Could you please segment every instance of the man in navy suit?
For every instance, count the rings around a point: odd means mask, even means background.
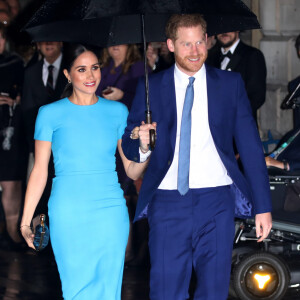
[[[175,65],[164,71],[150,76],[149,88],[154,124],[144,124],[145,88],[142,80],[138,85],[135,98],[128,119],[128,125],[123,136],[122,147],[125,155],[131,160],[140,162],[149,160],[140,191],[135,221],[147,216],[150,228],[149,237],[149,246],[151,263],[150,286],[150,300],[177,300],[189,299],[188,290],[193,267],[197,277],[197,283],[194,299],[213,300],[225,300],[228,296],[234,228],[234,216],[255,217],[258,242],[267,237],[272,225],[271,216],[271,204],[268,177],[262,147],[243,82],[239,74],[215,69],[204,64],[207,56],[206,40],[206,23],[200,15],[175,15],[170,18],[166,28],[168,49],[175,54]],[[148,134],[149,128],[155,128],[157,135],[155,150],[151,151],[147,144],[140,144],[139,137]],[[242,174],[236,161],[233,146],[233,138],[239,151],[244,170]],[[186,102],[193,98],[190,121],[186,116]],[[181,189],[186,182],[182,175],[186,172],[188,166],[188,190]],[[185,146],[182,141],[188,142],[190,151],[181,151]],[[190,162],[182,165],[182,158],[187,155]],[[185,130],[190,122],[190,131]]]

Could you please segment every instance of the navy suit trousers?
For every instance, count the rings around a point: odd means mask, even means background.
[[[231,260],[234,232],[234,199],[230,185],[212,188],[190,189],[186,195],[182,196],[175,190],[157,190],[149,206],[148,213],[148,220],[150,228],[149,241],[149,246],[151,262],[150,295],[150,300],[183,300],[189,298],[188,291],[193,267],[197,277],[197,282],[194,300],[227,300],[230,277]]]

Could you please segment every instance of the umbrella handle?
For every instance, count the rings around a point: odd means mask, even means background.
[[[149,131],[150,139],[149,148],[152,152],[154,150],[156,141],[156,136],[155,131],[154,129],[150,129]],[[145,112],[146,120],[146,124],[152,124],[152,115],[151,111],[147,111]]]

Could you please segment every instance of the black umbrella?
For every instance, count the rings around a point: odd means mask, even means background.
[[[207,21],[207,30],[209,36],[227,32],[260,28],[257,18],[243,2],[238,0],[119,0],[47,0],[34,15],[24,28],[31,36],[34,41],[53,41],[76,42],[98,46],[109,46],[121,44],[144,43],[144,55],[146,55],[146,42],[152,42],[165,41],[166,37],[164,31],[165,25],[170,16],[175,13],[201,13]],[[148,91],[148,77],[146,59],[144,57],[145,65],[146,105],[146,123],[151,123],[151,115]],[[154,135],[152,131],[150,145],[154,148]]]
[[[45,2],[26,25],[25,29],[31,36],[34,41],[63,41],[87,43],[100,46],[107,46],[125,43],[139,43],[143,42],[142,24],[141,15],[144,15],[145,25],[145,36],[147,41],[165,41],[164,26],[172,13],[202,13],[208,24],[208,35],[240,30],[255,29],[260,28],[257,18],[243,2],[239,0],[180,0],[104,0],[46,0]]]

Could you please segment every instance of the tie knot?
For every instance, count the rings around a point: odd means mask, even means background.
[[[189,85],[193,85],[193,84],[195,80],[195,78],[193,77],[189,77]]]
[[[49,65],[48,67],[48,71],[51,72],[53,71],[54,67],[53,65]]]

